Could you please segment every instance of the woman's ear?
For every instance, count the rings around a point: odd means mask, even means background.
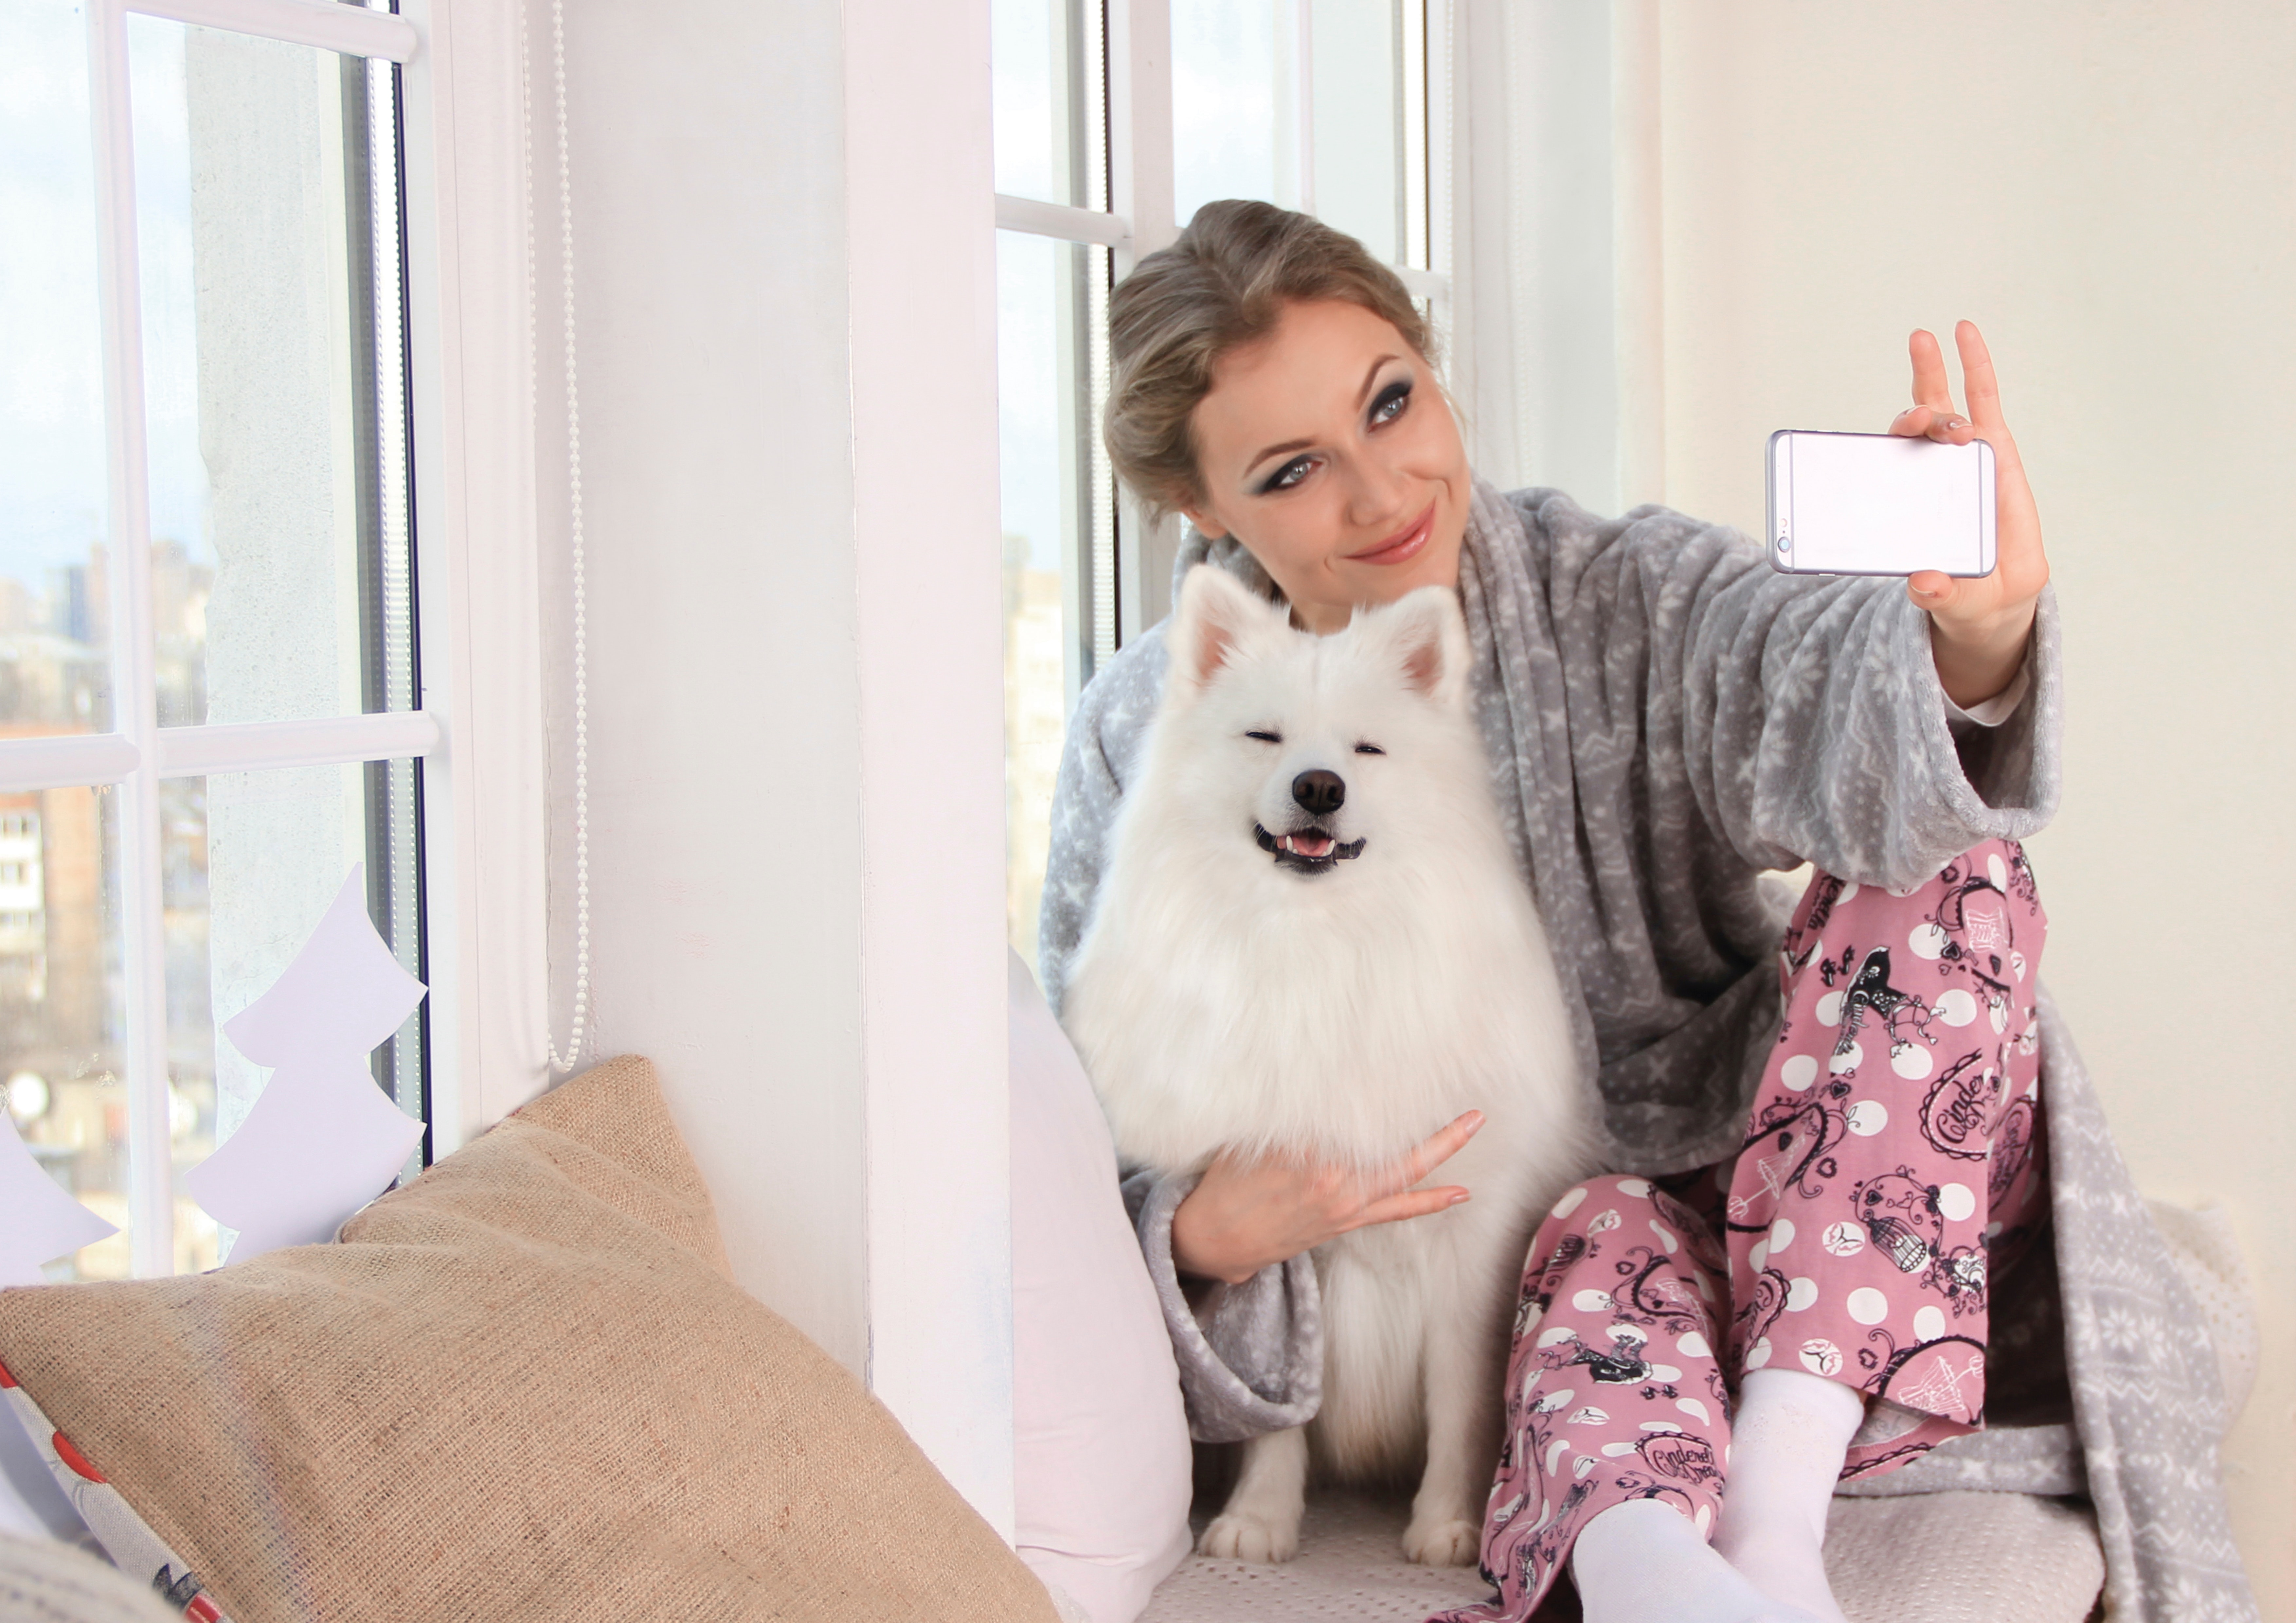
[[[1357,609],[1350,630],[1397,663],[1410,688],[1447,709],[1464,705],[1471,654],[1464,617],[1455,589],[1431,585],[1414,590],[1392,603]]]
[[[1225,538],[1226,532],[1195,509],[1183,506],[1177,510],[1186,522],[1209,540],[1218,541]]]
[[[1201,688],[1233,662],[1253,637],[1286,627],[1285,611],[1262,599],[1217,566],[1200,564],[1186,573],[1167,644],[1171,676],[1189,688]]]

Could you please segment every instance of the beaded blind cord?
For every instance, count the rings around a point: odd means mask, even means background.
[[[545,1030],[549,1062],[554,1070],[570,1071],[584,1046],[590,995],[586,699],[586,605],[578,401],[577,384],[573,242],[565,66],[563,0],[552,0],[554,95],[556,143],[568,457],[569,516],[571,585],[575,801],[576,922],[575,990],[570,1045],[562,1057],[553,1035]],[[521,182],[529,234],[534,221],[529,10],[522,3],[519,12],[521,107]],[[537,400],[537,297],[535,265],[530,239],[527,264],[528,408],[531,422]]]

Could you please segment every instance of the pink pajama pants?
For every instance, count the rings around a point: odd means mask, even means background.
[[[1730,1406],[1739,1376],[1766,1365],[1812,1372],[1879,1400],[1843,1468],[1844,1479],[1888,1471],[1983,1422],[1988,1280],[2013,1262],[2045,1217],[2035,978],[2046,927],[2026,857],[2014,843],[1988,841],[1905,896],[1817,875],[1781,944],[1784,1021],[1736,1156],[1676,1179],[1601,1176],[1568,1192],[1538,1231],[1523,1278],[1507,1374],[1505,1436],[1486,1518],[1480,1559],[1496,1601],[1443,1613],[1430,1623],[1521,1623],[1541,1602],[1587,1519],[1628,1498],[1660,1497],[1709,1532],[1726,1491]]]

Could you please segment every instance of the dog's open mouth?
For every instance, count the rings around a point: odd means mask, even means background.
[[[1343,844],[1327,831],[1311,825],[1277,836],[1255,823],[1255,837],[1261,848],[1272,854],[1277,865],[1308,873],[1328,873],[1340,862],[1359,857],[1366,843],[1365,838]]]

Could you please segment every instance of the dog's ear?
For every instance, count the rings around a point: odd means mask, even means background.
[[[1406,684],[1414,691],[1447,709],[1464,703],[1470,652],[1464,618],[1455,590],[1431,585],[1413,591],[1393,603],[1357,610],[1352,628],[1374,646],[1383,649],[1400,667]]]
[[[1234,660],[1242,645],[1253,636],[1283,621],[1283,611],[1262,599],[1222,570],[1208,564],[1193,568],[1184,579],[1179,603],[1167,643],[1172,677],[1191,687],[1201,687]]]

